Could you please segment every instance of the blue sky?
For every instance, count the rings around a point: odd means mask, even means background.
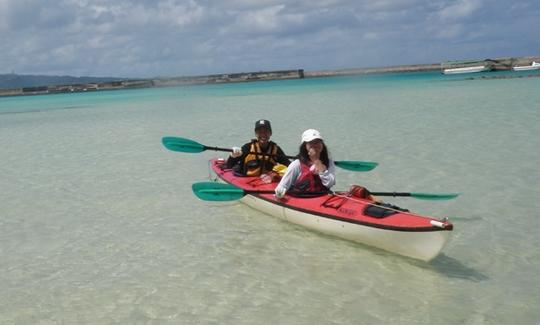
[[[141,77],[174,76],[303,68],[308,71],[335,69],[372,67],[407,64],[434,63],[450,60],[540,55],[540,42],[537,35],[540,29],[540,3],[536,0],[317,0],[190,0],[0,0],[0,73],[89,76]]]

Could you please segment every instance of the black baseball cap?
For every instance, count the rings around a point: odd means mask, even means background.
[[[255,122],[255,132],[258,129],[263,127],[268,129],[271,133],[272,131],[270,121],[262,119]]]

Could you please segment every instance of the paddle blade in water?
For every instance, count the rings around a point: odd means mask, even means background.
[[[447,200],[455,198],[460,194],[454,193],[442,193],[438,194],[434,193],[410,193],[410,196],[418,199],[429,200]]]
[[[334,161],[335,165],[341,168],[348,170],[360,172],[369,171],[373,170],[373,169],[379,164],[375,162],[359,161]]]
[[[232,185],[228,184],[213,182],[200,182],[192,184],[192,189],[194,193],[199,199],[207,201],[228,201],[237,200],[243,197],[245,194],[243,190]]]
[[[198,153],[202,152],[206,150],[205,146],[196,142],[192,140],[178,137],[163,137],[162,140],[163,145],[168,149],[172,151],[191,153]]]

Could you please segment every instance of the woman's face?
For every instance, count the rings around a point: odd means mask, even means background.
[[[315,139],[311,141],[306,143],[306,147],[307,151],[311,158],[314,155],[316,155],[317,159],[318,157],[322,151],[324,145],[322,140],[320,139]]]

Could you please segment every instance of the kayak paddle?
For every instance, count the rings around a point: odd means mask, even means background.
[[[229,184],[213,182],[200,182],[192,184],[192,190],[197,197],[202,200],[207,201],[231,201],[240,199],[244,196],[251,193],[259,193],[261,194],[266,193],[271,194],[275,192],[272,190],[253,190],[255,191],[244,190],[233,185]]]
[[[195,141],[189,139],[178,137],[163,137],[162,140],[163,145],[168,149],[172,151],[190,153],[199,153],[208,150],[221,151],[228,152],[232,152],[232,149],[228,148],[212,147],[203,145]],[[347,170],[360,172],[369,171],[375,168],[379,164],[375,162],[361,161],[334,161],[335,165],[343,169]],[[294,159],[297,157],[290,156],[286,157],[290,159]]]
[[[361,161],[334,161],[334,164],[339,167],[346,170],[361,172],[374,170],[373,169],[379,164],[375,162]]]
[[[412,197],[417,199],[428,200],[447,200],[455,198],[460,194],[456,193],[430,193],[408,192],[368,192],[372,195],[377,196],[382,196],[405,197]]]
[[[209,201],[229,201],[241,199],[244,196],[250,194],[274,194],[274,190],[244,190],[233,185],[229,184],[214,182],[199,182],[192,185],[192,189],[195,195],[202,200]],[[460,194],[452,193],[443,194],[427,193],[415,193],[393,192],[370,192],[370,194],[377,196],[411,197],[424,200],[448,200],[456,197]],[[315,194],[320,195],[325,193],[312,193]]]

